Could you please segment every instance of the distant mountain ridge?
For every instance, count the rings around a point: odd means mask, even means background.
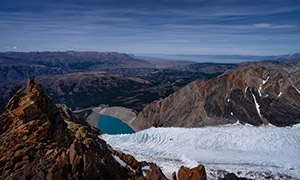
[[[1,62],[0,60],[1,65],[4,65],[12,63],[11,65],[22,64],[38,64],[53,67],[60,66],[66,68],[70,68],[79,69],[79,70],[92,68],[96,63],[100,63],[109,66],[123,65],[125,66],[132,65],[136,63],[135,65],[151,65],[147,61],[139,60],[141,59],[134,58],[124,53],[112,52],[95,52],[91,51],[83,52],[79,52],[73,51],[75,52],[66,51],[68,52],[20,52],[0,53]],[[86,65],[82,67],[76,66],[79,64]]]
[[[12,81],[25,79],[34,76],[50,75],[65,74],[75,72],[97,71],[107,69],[121,68],[148,67],[153,67],[154,65],[146,61],[135,58],[123,53],[111,52],[30,52],[26,53],[22,52],[10,52],[8,53],[0,53],[0,84],[6,83]]]
[[[300,53],[288,53],[290,54],[278,55],[263,56],[257,55],[211,55],[191,54],[144,54],[146,55],[141,54],[141,56],[153,57],[158,58],[168,59],[179,60],[187,60],[199,62],[220,62],[224,63],[233,62],[237,63],[238,62],[252,61],[273,60],[293,60],[300,59]]]
[[[162,100],[149,104],[139,113],[137,118],[133,124],[136,128],[135,130],[139,130],[153,127],[168,127],[172,126],[183,127],[199,127],[203,126],[233,123],[239,121],[242,123],[248,123],[254,125],[259,125],[271,123],[276,126],[287,126],[300,123],[300,78],[299,74],[300,66],[300,61],[290,61],[286,62],[269,62],[247,63],[242,65],[229,73],[207,81],[199,82],[193,82]]]
[[[265,56],[253,55],[179,55],[177,56],[182,56],[201,57],[215,58],[220,59],[218,58],[231,59],[240,59],[257,60],[291,60],[300,59],[300,53],[288,53],[290,54],[278,55]]]

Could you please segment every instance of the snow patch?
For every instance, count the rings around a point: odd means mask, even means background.
[[[233,112],[231,112],[231,115],[233,115]]]
[[[120,164],[121,164],[121,165],[126,167],[128,165],[126,163],[117,156],[116,155],[112,155],[115,160]]]
[[[263,80],[263,85],[269,80],[270,76],[268,76],[266,80]]]
[[[281,175],[293,177],[287,179],[297,179],[300,175],[300,163],[299,159],[300,151],[300,124],[289,127],[277,127],[269,125],[258,127],[236,123],[231,125],[197,128],[152,128],[134,133],[135,134],[109,135],[105,134],[100,136],[102,138],[115,149],[133,155],[137,160],[157,163],[170,179],[173,171],[177,172],[182,165],[191,168],[204,163],[208,175],[212,177],[217,174],[217,170],[224,170],[228,172],[239,172],[240,176],[256,179],[265,179],[265,177],[270,176],[274,179],[284,179]]]
[[[247,92],[248,86],[246,86],[245,90],[245,94]]]
[[[266,80],[263,80],[262,84],[259,86],[258,91],[260,97],[261,95],[262,86],[268,81],[268,80],[270,76],[269,75]]]
[[[282,93],[281,91],[278,95],[279,98],[282,94]]]
[[[298,89],[294,86],[293,86],[298,93],[300,93],[300,90]]]
[[[261,84],[258,90],[259,96],[261,96],[262,85],[261,87]]]
[[[256,100],[256,98],[254,94],[252,93],[253,98],[255,103],[256,109],[258,113],[259,116],[262,117],[260,111],[260,107]]]
[[[133,169],[122,160],[117,156],[116,155],[112,155],[115,160],[120,164],[125,167],[128,167],[131,171],[135,172],[134,169]]]
[[[150,166],[146,166],[142,167],[142,170],[149,170],[150,172]]]
[[[230,102],[230,99],[227,99],[227,102]]]

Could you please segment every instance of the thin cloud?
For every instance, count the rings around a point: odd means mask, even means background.
[[[260,24],[255,24],[252,26],[259,28],[269,28],[273,25],[272,24],[262,23],[258,23]]]
[[[300,22],[298,21],[300,6],[296,1],[290,0],[283,1],[277,0],[264,1],[254,0],[250,2],[234,0],[217,0],[213,1],[205,0],[199,1],[161,0],[147,1],[149,0],[132,1],[110,0],[112,1],[96,0],[84,2],[78,0],[53,3],[49,1],[38,1],[29,0],[27,4],[16,0],[12,0],[8,3],[0,2],[0,38],[3,45],[2,50],[6,50],[5,46],[17,45],[20,52],[24,46],[34,50],[46,47],[57,49],[71,46],[85,49],[98,50],[102,48],[123,51],[132,52],[136,50],[143,51],[142,48],[149,52],[178,50],[182,53],[194,51],[205,51],[209,47],[217,51],[240,49],[243,46],[247,52],[257,50],[268,52],[272,51],[276,52],[291,48],[288,52],[295,51],[300,45]],[[178,43],[183,46],[177,47]]]
[[[275,25],[264,23],[260,23],[258,24],[253,24],[254,27],[258,28],[262,28],[277,29],[286,29],[293,28],[297,28],[300,26],[296,25]]]
[[[4,48],[11,50],[15,50],[19,48],[16,46],[7,46]]]

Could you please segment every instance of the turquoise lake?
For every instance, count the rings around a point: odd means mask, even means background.
[[[134,132],[128,125],[124,123],[119,119],[111,116],[105,115],[100,115],[98,123],[98,126],[100,130],[108,134],[123,134],[134,133]]]
[[[206,78],[199,78],[194,81],[206,81],[208,79]]]

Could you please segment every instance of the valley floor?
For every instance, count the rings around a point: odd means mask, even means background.
[[[232,172],[241,177],[245,177],[257,179],[297,179],[300,175],[300,125],[284,128],[269,126],[256,127],[249,125],[242,125],[237,123],[235,124],[211,127],[195,128],[152,128],[132,134],[112,135],[102,135],[101,138],[103,139],[115,149],[132,155],[139,161],[147,161],[157,163],[168,177],[171,177],[171,173],[178,170],[182,165],[188,167],[194,167],[200,164],[204,164],[209,178],[216,178],[222,176],[227,172]]]

